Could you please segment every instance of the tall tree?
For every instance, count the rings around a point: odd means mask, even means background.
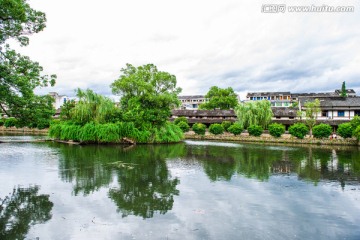
[[[239,104],[235,110],[239,124],[245,128],[246,128],[252,125],[259,125],[266,129],[272,119],[273,113],[271,109],[271,104],[270,102],[266,100],[261,100],[263,101],[252,101],[244,103]]]
[[[208,110],[212,109],[219,108],[222,110],[230,109],[231,108],[235,108],[238,104],[238,98],[236,94],[232,88],[230,87],[223,89],[213,85],[205,96],[208,100],[208,102],[204,103],[199,106],[200,109],[208,109]]]
[[[312,138],[312,130],[316,123],[317,117],[320,112],[321,112],[320,103],[319,99],[315,99],[314,101],[309,101],[305,102],[304,106],[305,110],[305,123],[309,128],[309,133]]]
[[[25,112],[29,104],[33,104],[32,108],[39,107],[48,111],[52,110],[52,105],[47,104],[47,100],[39,101],[39,97],[34,94],[35,87],[43,87],[55,84],[56,75],[46,76],[48,75],[41,75],[43,68],[36,62],[31,61],[29,57],[23,56],[17,53],[6,44],[6,40],[13,39],[18,40],[21,46],[26,46],[29,42],[28,35],[39,32],[44,29],[46,20],[45,14],[35,10],[30,7],[26,0],[0,0],[0,108],[6,115],[24,119],[28,118],[20,113]]]
[[[101,123],[112,122],[115,115],[120,114],[120,113],[116,107],[114,102],[110,99],[101,95],[97,94],[89,89],[85,90],[77,89],[77,96],[79,99],[78,103],[70,110],[70,118],[75,121],[81,124],[85,124],[92,121],[94,122]]]
[[[123,112],[123,116],[125,121],[135,122],[138,127],[142,126],[144,124],[149,124],[160,126],[164,124],[171,115],[171,109],[176,106],[179,106],[178,94],[181,92],[181,88],[176,87],[176,77],[166,72],[159,71],[155,65],[151,64],[147,64],[142,66],[136,67],[128,63],[125,68],[121,69],[122,75],[110,85],[113,93],[121,96],[121,108]]]
[[[342,84],[341,92],[340,96],[343,97],[347,97],[347,92],[345,82],[345,80]]]

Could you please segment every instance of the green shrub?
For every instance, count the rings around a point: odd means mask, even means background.
[[[357,138],[357,140],[359,140],[360,142],[360,125],[354,130],[353,135],[353,136]]]
[[[183,138],[183,133],[179,126],[175,124],[167,122],[165,125],[159,128],[154,128],[153,131],[153,137],[154,135],[152,142],[159,143],[167,143],[178,142],[182,140]]]
[[[352,127],[351,123],[344,123],[339,125],[337,130],[337,134],[343,138],[351,138],[352,136],[353,131],[353,127]]]
[[[322,123],[313,127],[313,136],[316,138],[327,138],[331,135],[332,131],[332,127],[328,124],[324,124]]]
[[[354,131],[359,125],[360,127],[360,118],[357,114],[350,122],[351,125]]]
[[[296,123],[289,127],[289,132],[291,135],[296,137],[300,139],[303,139],[309,131],[308,127],[303,123]]]
[[[241,134],[243,130],[243,128],[240,123],[235,123],[228,128],[228,132],[233,133],[231,134],[237,135]]]
[[[67,140],[80,141],[80,125],[70,124],[65,124],[61,126],[61,130],[60,139],[63,140]]]
[[[190,127],[187,122],[181,121],[180,122],[176,124],[182,131],[183,132],[188,132],[190,128]]]
[[[211,124],[209,128],[209,132],[216,135],[221,134],[224,132],[224,128],[222,124],[220,124],[214,123],[216,124]]]
[[[200,135],[204,135],[206,130],[206,125],[205,125],[201,123],[195,123],[192,127],[192,129],[195,133]]]
[[[178,117],[174,120],[174,124],[178,125],[178,123],[183,122],[188,123],[188,119],[185,117]]]
[[[62,128],[62,124],[58,123],[59,124],[51,124],[50,128],[49,129],[48,135],[51,137],[55,138],[56,139],[60,139],[61,135]]]
[[[111,123],[108,123],[104,124],[96,124],[95,128],[97,139],[98,142],[103,143],[115,143],[120,141],[121,140],[121,136],[119,134],[119,127],[117,124]]]
[[[6,128],[11,127],[12,127],[16,126],[18,121],[17,120],[17,119],[10,117],[12,118],[7,118],[5,121],[4,125]]]
[[[3,126],[5,121],[4,120],[2,117],[0,120],[0,126]]]
[[[179,126],[172,123],[168,122],[162,127],[153,127],[150,125],[142,126],[142,129],[136,128],[133,122],[122,122],[101,124],[97,124],[92,122],[88,123],[83,126],[77,125],[69,121],[67,122],[52,123],[49,129],[49,136],[57,139],[66,140],[81,141],[90,143],[94,142],[103,143],[114,143],[121,142],[123,138],[127,138],[139,143],[161,143],[178,142],[183,139],[183,133]]]
[[[263,128],[261,126],[257,125],[253,125],[249,126],[247,130],[248,130],[249,135],[254,136],[261,136],[261,135],[263,132]]]
[[[220,124],[223,126],[224,130],[224,131],[228,131],[228,129],[231,125],[232,126],[233,123],[229,121],[224,121]]]
[[[269,131],[270,135],[275,137],[279,137],[283,134],[285,133],[285,126],[281,124],[275,123],[269,125]]]
[[[36,124],[36,127],[41,130],[42,129],[49,128],[50,124],[50,120],[48,119],[39,119]]]

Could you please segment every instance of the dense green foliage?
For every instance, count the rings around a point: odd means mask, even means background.
[[[204,135],[206,131],[206,125],[205,125],[201,123],[195,123],[192,127],[192,129],[195,133],[200,135]]]
[[[226,132],[227,130],[228,132],[228,129],[233,123],[229,121],[223,121],[221,124]]]
[[[331,135],[332,131],[332,127],[328,124],[324,124],[322,123],[313,127],[313,134],[315,138],[327,138]]]
[[[4,125],[6,128],[10,127],[14,127],[16,126],[18,122],[17,119],[10,117],[12,118],[7,118],[4,123]]]
[[[303,123],[296,123],[289,127],[289,132],[291,135],[296,137],[300,139],[303,139],[309,131],[308,127]]]
[[[188,132],[190,128],[189,124],[186,122],[182,121],[177,124],[176,125],[184,132]]]
[[[241,124],[237,123],[232,124],[228,129],[228,132],[233,133],[231,134],[237,135],[241,134],[243,130],[243,126],[242,128]]]
[[[188,119],[185,117],[179,117],[174,120],[174,124],[179,124],[177,123],[183,122],[188,123]]]
[[[119,121],[121,118],[120,110],[116,107],[114,102],[110,99],[98,94],[94,93],[92,90],[88,89],[85,91],[78,89],[77,91],[77,95],[79,99],[78,103],[70,110],[70,115],[72,120],[82,125],[91,122],[101,123],[114,122]]]
[[[150,123],[155,126],[160,126],[164,125],[171,114],[171,109],[174,107],[179,105],[178,95],[181,91],[181,88],[176,87],[176,77],[166,72],[159,71],[155,65],[151,64],[135,67],[130,64],[127,64],[126,68],[121,69],[122,75],[111,84],[113,94],[121,95],[120,107],[123,114],[123,120],[126,122],[134,122],[137,127],[141,127],[145,123]]]
[[[0,126],[3,126],[5,122],[6,121],[2,118],[0,118]]]
[[[224,132],[224,126],[223,128],[222,124],[213,123],[215,124],[211,124],[209,127],[209,132],[216,135],[221,134]]]
[[[71,112],[72,110],[75,106],[75,101],[73,100],[69,100],[71,101],[66,101],[60,108],[60,119],[63,120],[70,120],[71,118]]]
[[[262,134],[264,130],[261,126],[257,125],[252,125],[247,128],[249,135],[254,136],[261,136],[261,134]]]
[[[206,109],[210,110],[213,109],[218,108],[222,110],[226,110],[231,108],[235,108],[238,104],[238,99],[236,94],[232,88],[231,87],[225,88],[227,89],[222,89],[216,86],[212,86],[208,92],[205,96],[205,98],[209,100],[205,103],[204,103],[199,106],[199,109]]]
[[[36,33],[44,29],[46,20],[44,13],[32,9],[25,0],[1,0],[0,3],[0,108],[3,113],[10,117],[14,117],[18,119],[18,126],[26,126],[35,127],[38,125],[42,127],[46,126],[54,113],[52,103],[52,99],[48,96],[38,96],[33,93],[36,87],[54,86],[56,77],[55,75],[48,76],[41,74],[43,70],[39,63],[31,61],[29,57],[20,55],[10,48],[6,41],[10,39],[15,39],[19,41],[22,46],[28,45],[29,40],[27,36],[33,33]]]
[[[259,125],[263,128],[266,129],[272,119],[273,113],[271,109],[271,104],[270,102],[266,100],[261,100],[263,101],[252,101],[240,104],[238,106],[235,111],[238,119],[238,122],[245,128],[249,127],[251,125]]]
[[[271,124],[270,124],[268,129],[271,136],[278,137],[279,137],[283,134],[285,133],[285,126],[281,124],[275,123]]]
[[[337,134],[343,138],[351,138],[352,136],[353,130],[354,130],[351,124],[352,123],[344,123],[339,125],[337,130]]]
[[[356,115],[350,122],[351,125],[353,129],[356,129],[359,125],[360,127],[360,117]]]
[[[356,139],[360,141],[360,126],[359,126],[354,130],[353,135]]]
[[[67,121],[69,122],[63,122],[51,124],[49,131],[49,136],[61,140],[70,140],[88,143],[118,143],[122,142],[126,139],[129,139],[138,143],[166,143],[177,142],[181,140],[183,136],[181,129],[175,124],[167,122],[161,127],[156,127],[144,129],[140,129],[136,128],[134,123],[128,122],[106,123],[103,124],[99,123],[90,122],[82,126],[73,122]]]

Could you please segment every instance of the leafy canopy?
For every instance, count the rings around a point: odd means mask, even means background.
[[[232,88],[230,87],[223,89],[220,88],[216,86],[212,86],[208,92],[205,96],[208,100],[208,102],[204,103],[199,106],[200,109],[206,109],[210,110],[212,109],[219,108],[222,110],[226,110],[231,108],[235,108],[238,104],[238,99],[236,94]]]
[[[92,90],[88,89],[84,91],[80,89],[77,89],[77,96],[79,99],[78,103],[70,110],[71,119],[78,123],[83,124],[90,122],[102,123],[113,122],[120,119],[116,119],[115,116],[120,115],[118,108],[116,108],[115,103],[110,99],[101,95],[94,93]],[[115,120],[113,118],[115,117]]]
[[[128,63],[125,68],[121,69],[122,75],[110,85],[113,93],[121,96],[120,106],[123,112],[124,121],[133,121],[137,126],[141,126],[145,124],[150,124],[158,126],[164,125],[171,114],[171,109],[176,106],[179,106],[178,94],[181,92],[181,88],[176,86],[176,77],[166,72],[159,71],[155,65],[151,64],[147,64],[142,66],[136,67]]]
[[[263,128],[266,129],[270,122],[271,122],[273,115],[273,113],[271,109],[271,104],[269,101],[265,100],[260,100],[262,101],[252,101],[244,103],[239,104],[235,110],[238,119],[238,123],[244,128],[247,128],[252,125],[259,125]]]
[[[40,97],[33,94],[36,87],[44,87],[55,84],[56,75],[47,76],[40,73],[44,70],[37,62],[33,62],[29,57],[20,55],[10,48],[6,43],[7,40],[12,39],[19,41],[21,46],[26,46],[29,42],[28,35],[39,32],[44,29],[46,20],[45,14],[35,10],[30,7],[26,0],[0,0],[0,107],[1,111],[10,117],[15,117],[25,124],[33,124],[34,119],[40,121],[39,119],[51,117],[53,109],[52,105],[47,97]],[[39,114],[34,115],[29,118],[30,110]],[[43,112],[50,113],[44,115]]]

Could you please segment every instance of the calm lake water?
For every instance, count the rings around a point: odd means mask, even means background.
[[[358,148],[271,146],[265,145],[188,141],[171,145],[140,145],[131,147],[117,146],[72,146],[54,143],[0,143],[0,239],[227,239],[360,239],[360,152]],[[0,136],[0,141],[6,139],[32,139],[24,136]]]

